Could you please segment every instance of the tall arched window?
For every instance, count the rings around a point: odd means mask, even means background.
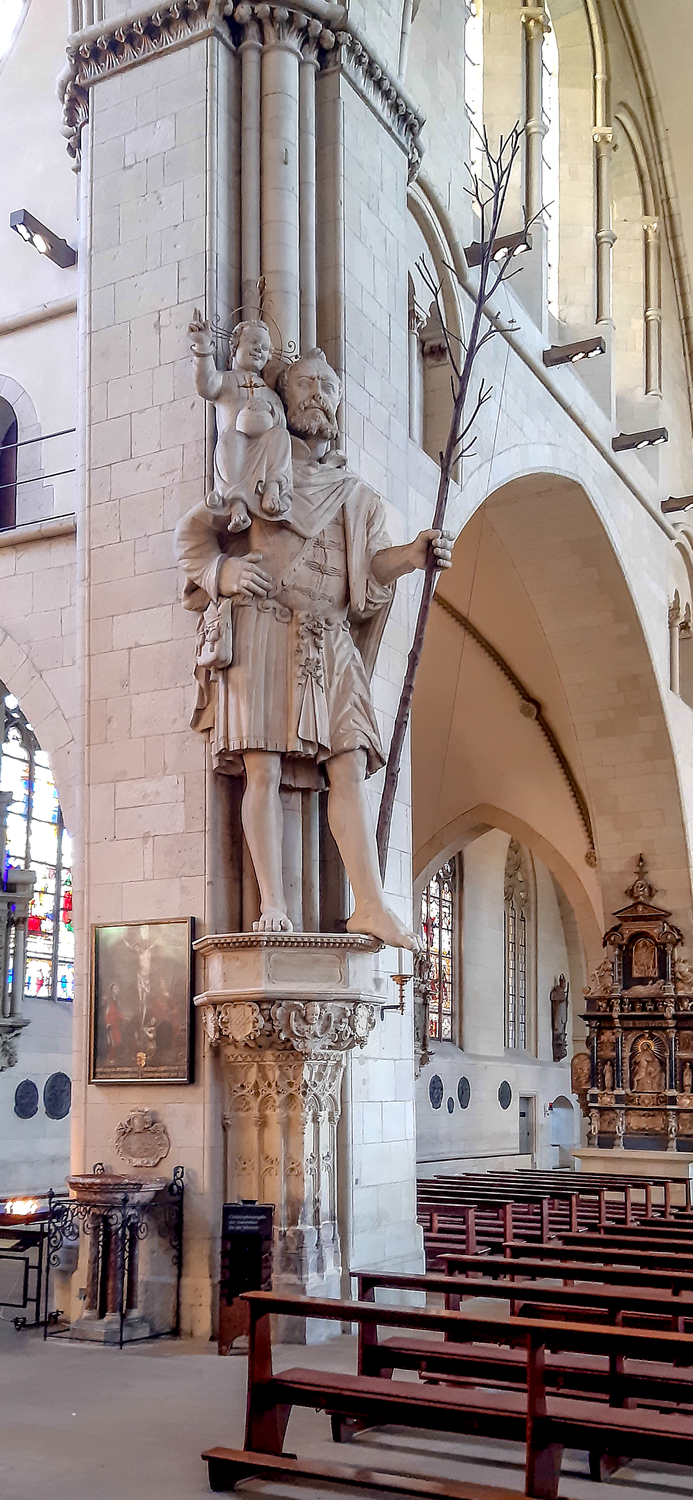
[[[17,452],[18,430],[16,413],[8,401],[0,396],[0,530],[13,527],[16,523],[17,475]]]
[[[8,812],[4,868],[31,868],[36,874],[36,885],[28,920],[27,948],[24,991],[26,997],[53,1000],[73,1000],[74,943],[72,913],[71,841],[65,829],[48,757],[40,746],[15,697],[0,682],[0,703],[3,715],[3,734],[0,743],[0,790],[12,793]]]
[[[544,131],[542,145],[542,197],[547,233],[547,292],[549,309],[557,319],[559,315],[559,251],[560,229],[560,131],[559,108],[559,53],[555,30],[550,26],[544,31],[542,43],[542,69],[543,73],[542,104]]]
[[[456,896],[456,861],[453,857],[436,873],[425,888],[422,897],[421,925],[422,939],[430,977],[429,1023],[429,1036],[441,1040],[453,1040],[453,1000]]]
[[[505,1045],[509,1048],[527,1049],[529,1040],[530,969],[532,952],[531,935],[533,919],[532,884],[528,854],[516,840],[510,839],[506,862],[504,889],[505,979]]]
[[[483,103],[483,0],[466,0],[464,95],[466,112],[470,123],[470,166],[473,174],[483,175],[482,139],[484,122]],[[478,212],[478,206],[473,202],[472,207]]]

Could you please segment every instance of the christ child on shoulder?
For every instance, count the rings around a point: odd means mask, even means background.
[[[273,352],[268,326],[259,319],[240,322],[230,336],[229,371],[218,371],[215,360],[213,337],[210,324],[196,308],[189,329],[193,339],[196,389],[201,396],[215,405],[217,436],[214,459],[214,489],[207,498],[208,508],[230,514],[228,530],[235,533],[250,528],[252,516],[276,520],[288,520],[292,489],[291,445],[283,404],[262,374]]]

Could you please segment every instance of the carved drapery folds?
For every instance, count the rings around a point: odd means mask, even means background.
[[[226,1201],[247,1198],[275,1204],[274,1284],[279,1289],[336,1295],[341,1293],[341,1256],[337,1217],[337,1136],[346,1054],[365,1045],[375,1025],[375,1007],[369,997],[372,955],[379,945],[370,940],[345,934],[284,934],[256,933],[203,938],[195,945],[205,961],[205,990],[196,997],[207,1039],[219,1058],[223,1090],[223,1122],[226,1135]],[[289,1336],[301,1338],[304,1330],[292,1326]]]
[[[144,61],[149,57],[213,34],[233,49],[241,48],[250,31],[261,33],[263,44],[290,44],[305,59],[320,68],[339,67],[407,152],[412,177],[420,166],[423,118],[394,76],[348,20],[345,7],[338,5],[274,5],[251,0],[170,0],[155,11],[147,11],[121,24],[105,22],[74,34],[68,41],[67,64],[57,84],[64,111],[64,129],[69,151],[79,165],[80,135],[89,113],[89,88],[102,77]]]
[[[605,1147],[640,1146],[677,1151],[679,1140],[685,1149],[693,1149],[693,1117],[688,1113],[693,1082],[693,1033],[690,1029],[693,1006],[693,966],[675,952],[684,939],[682,932],[669,921],[670,913],[652,903],[656,890],[648,878],[646,862],[640,855],[634,881],[626,891],[632,902],[615,914],[617,921],[603,939],[608,953],[585,988],[588,1051],[572,1058],[573,1088],[590,1123],[590,1144]]]

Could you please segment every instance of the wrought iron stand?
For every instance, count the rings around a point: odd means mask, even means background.
[[[169,1242],[176,1274],[174,1320],[170,1328],[142,1334],[128,1335],[127,1342],[139,1342],[166,1336],[178,1337],[180,1329],[180,1290],[182,1263],[184,1168],[177,1165],[166,1189],[148,1202],[142,1202],[135,1193],[97,1195],[84,1202],[49,1192],[43,1303],[43,1337],[47,1339],[52,1316],[48,1308],[51,1271],[59,1267],[62,1246],[79,1243],[81,1231],[89,1238],[89,1255],[84,1310],[96,1320],[107,1317],[117,1321],[118,1337],[111,1341],[123,1348],[126,1319],[135,1320],[138,1307],[138,1273],[139,1245],[149,1234],[152,1224],[156,1229],[160,1240]],[[68,1333],[69,1324],[52,1329],[52,1335]]]

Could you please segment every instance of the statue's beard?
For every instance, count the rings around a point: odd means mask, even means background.
[[[304,398],[291,412],[288,423],[290,430],[299,436],[333,439],[337,436],[338,429],[334,412],[327,402],[319,395]]]

